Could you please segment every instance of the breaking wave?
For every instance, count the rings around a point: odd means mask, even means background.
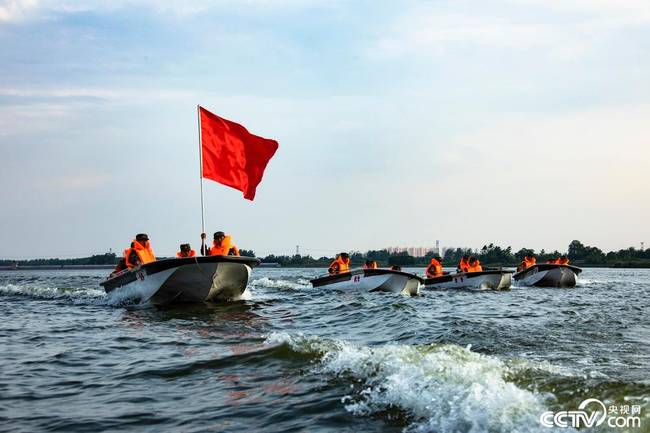
[[[300,353],[317,353],[321,360],[316,371],[351,383],[350,392],[340,400],[351,414],[363,416],[401,412],[408,423],[407,432],[459,432],[509,431],[515,432],[548,431],[540,426],[538,417],[545,410],[544,395],[518,387],[515,383],[517,376],[532,370],[553,371],[552,367],[545,363],[539,365],[525,361],[505,362],[495,357],[480,354],[459,346],[448,344],[437,344],[418,346],[390,344],[376,347],[358,346],[350,343],[300,335],[272,334],[266,340],[266,344],[283,344]]]

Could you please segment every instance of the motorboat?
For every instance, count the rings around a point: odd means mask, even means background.
[[[570,265],[550,264],[536,264],[514,274],[513,278],[517,285],[522,286],[553,287],[563,288],[568,287],[573,287],[577,284],[578,278],[583,269]]]
[[[332,275],[326,275],[310,280],[314,288],[324,288],[337,290],[357,290],[369,292],[375,292],[379,291],[383,292],[402,293],[412,295],[418,295],[420,286],[424,280],[417,275],[405,272],[388,269],[355,269],[350,271]]]
[[[428,278],[424,280],[424,289],[466,289],[489,290],[506,290],[510,288],[511,284],[512,271],[496,270],[485,270],[480,272],[468,272],[452,273],[433,278]]]
[[[100,284],[105,290],[109,297],[121,300],[130,300],[141,303],[150,302],[155,305],[190,302],[218,302],[238,299],[247,288],[252,268],[260,264],[259,259],[253,257],[233,256],[209,256],[205,257],[176,258],[159,260],[126,270],[111,276]]]

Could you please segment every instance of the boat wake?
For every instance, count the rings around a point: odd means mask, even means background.
[[[0,285],[0,294],[18,296],[27,296],[44,299],[59,299],[82,300],[93,300],[100,299],[105,297],[105,292],[102,290],[86,288],[87,289],[73,288],[43,287],[7,284],[9,285]]]
[[[299,353],[319,353],[321,361],[316,371],[350,383],[350,393],[340,398],[346,409],[353,415],[398,417],[404,418],[408,426],[405,431],[411,432],[504,431],[518,432],[549,431],[538,423],[539,415],[546,410],[544,401],[547,396],[518,386],[521,377],[532,375],[531,371],[540,370],[547,374],[554,369],[545,363],[539,365],[525,361],[505,362],[495,357],[483,355],[462,347],[450,344],[437,344],[418,346],[391,344],[377,347],[357,346],[349,343],[299,335],[273,334],[266,339],[267,344],[287,345]]]
[[[89,288],[44,287],[27,285],[17,285],[9,284],[7,285],[0,285],[0,295],[11,296],[24,296],[38,299],[59,300],[63,300],[68,301],[74,304],[86,304],[116,306],[125,306],[133,303],[129,300],[107,295],[104,290]]]
[[[299,290],[308,288],[312,288],[308,280],[300,278],[295,281],[280,279],[273,279],[266,277],[253,280],[248,284],[253,287],[262,287],[284,289]]]

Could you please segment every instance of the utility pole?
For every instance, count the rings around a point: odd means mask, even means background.
[[[300,246],[298,245],[296,245],[296,255],[299,256],[300,256]]]

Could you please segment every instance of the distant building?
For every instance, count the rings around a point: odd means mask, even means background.
[[[425,247],[389,247],[385,249],[390,253],[395,254],[405,252],[414,257],[422,257],[426,256],[429,252],[435,252],[435,248]]]

